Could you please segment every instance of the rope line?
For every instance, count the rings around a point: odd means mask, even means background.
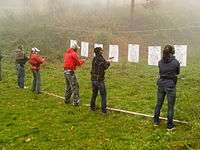
[[[129,114],[139,116],[148,117],[149,118],[153,118],[153,116],[151,115],[141,113],[129,111],[120,109],[113,108],[107,107],[107,111],[108,110],[116,112],[121,112],[122,113]],[[43,93],[49,95],[49,96],[53,96],[64,100],[64,97],[51,93],[44,91],[42,91]],[[185,121],[178,120],[174,119],[174,122],[184,124],[189,124],[189,122]],[[167,118],[161,117],[159,118],[162,120],[167,120]],[[85,106],[89,107],[91,105],[87,104],[83,104],[83,106]]]

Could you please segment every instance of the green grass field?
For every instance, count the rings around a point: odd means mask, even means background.
[[[176,130],[172,132],[167,132],[166,127],[166,122],[162,121],[160,127],[153,127],[152,120],[148,118],[123,114],[122,113],[110,112],[105,116],[100,113],[100,98],[97,99],[98,109],[96,112],[90,112],[86,106],[75,107],[70,105],[65,105],[61,99],[43,94],[39,95],[35,95],[28,89],[21,90],[16,87],[16,77],[14,65],[4,60],[3,63],[3,79],[0,83],[0,149],[5,150],[10,150],[14,149],[19,150],[39,149],[43,150],[52,149],[58,150],[77,149],[135,149],[191,149],[200,149],[200,104],[199,99],[200,95],[199,90],[200,81],[199,70],[199,64],[189,64],[186,68],[182,68],[180,78],[177,85],[177,97],[175,113],[175,119],[184,120],[190,122],[190,125],[176,124]],[[157,67],[148,66],[144,63],[137,64],[123,63],[113,64],[107,72],[106,80],[108,95],[108,106],[151,115],[153,114],[156,98],[156,91]],[[42,90],[50,92],[62,96],[64,95],[64,78],[62,64],[57,63],[51,64],[43,64],[41,73],[42,81]],[[91,96],[90,67],[91,63],[87,62],[84,66],[78,69],[76,73],[80,84],[80,92],[82,104],[88,104]],[[26,85],[30,88],[32,77],[28,64],[26,67]],[[166,101],[161,115],[166,118]]]

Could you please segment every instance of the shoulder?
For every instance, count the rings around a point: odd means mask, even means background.
[[[180,65],[180,63],[175,57],[173,61],[173,62],[178,65]]]

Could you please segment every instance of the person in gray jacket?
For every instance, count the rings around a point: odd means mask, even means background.
[[[24,64],[25,65],[28,60],[28,58],[25,54],[23,50],[23,46],[21,44],[16,51],[16,65],[17,77],[17,81],[19,88],[22,88],[23,90],[24,86],[25,72]]]
[[[168,103],[167,120],[168,118],[167,125],[167,129],[172,130],[170,129],[174,129],[175,126],[173,122],[174,111],[174,107],[176,98],[176,90],[177,76],[180,72],[180,64],[176,58],[172,55],[175,53],[174,48],[174,47],[170,45],[166,45],[164,48],[163,52],[163,56],[158,65],[159,67],[159,73],[160,77],[157,82],[158,89],[157,92],[157,103],[155,108],[154,117],[154,124],[155,126],[159,125],[160,121],[159,119],[160,113],[160,111],[166,95],[167,95]]]

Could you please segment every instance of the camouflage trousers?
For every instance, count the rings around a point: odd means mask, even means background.
[[[65,83],[65,103],[72,103],[74,105],[79,105],[80,103],[79,89],[79,85],[75,74],[74,71],[71,71],[65,70],[64,73],[66,85]]]
[[[19,88],[24,88],[24,82],[25,74],[25,70],[23,65],[18,64],[16,65],[17,75],[17,81]]]
[[[41,92],[41,87],[40,89],[41,83],[40,71],[33,70],[32,72],[33,74],[32,89],[32,91],[36,93],[36,94],[40,94]]]

